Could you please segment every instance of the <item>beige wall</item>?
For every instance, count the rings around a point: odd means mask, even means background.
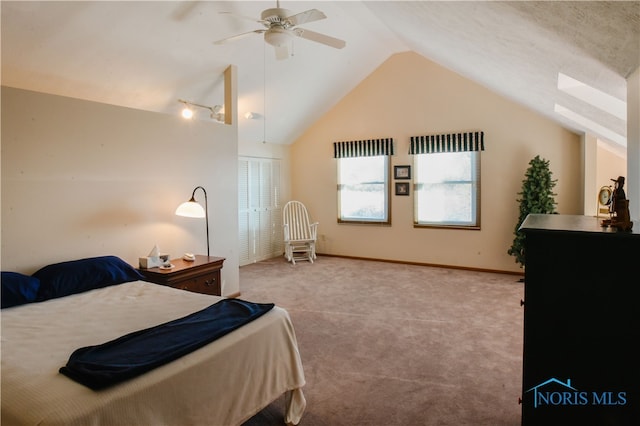
[[[147,255],[155,244],[176,258],[186,251],[206,254],[205,225],[203,220],[174,216],[175,208],[190,197],[194,188],[201,184],[208,192],[210,218],[211,254],[226,257],[222,273],[224,295],[239,292],[237,220],[237,130],[235,126],[199,121],[184,121],[179,117],[2,87],[2,246],[1,255],[2,269],[30,273],[49,263],[108,254],[116,255],[136,266],[138,257]],[[204,202],[203,192],[197,191],[196,200]]]
[[[601,186],[608,185],[614,186],[611,179],[615,179],[619,176],[627,176],[627,157],[622,157],[617,153],[608,148],[606,144],[598,141],[597,148],[597,186],[598,190]],[[597,190],[592,195],[594,203],[596,199]]]
[[[529,161],[537,155],[550,160],[551,171],[558,182],[556,189],[559,214],[582,214],[581,138],[548,119],[486,89],[414,53],[408,52],[392,56],[308,130],[291,146],[292,197],[303,201],[307,205],[313,220],[320,221],[318,252],[331,254],[519,272],[519,265],[506,253],[513,240],[513,232],[518,216],[518,196]],[[396,154],[392,159],[392,165],[413,164],[408,154],[409,138],[414,135],[479,130],[485,132],[485,149],[481,158],[481,204],[482,230],[413,229],[413,197],[391,196],[392,227],[337,224],[336,161],[332,157],[332,143],[336,141],[394,137]]]

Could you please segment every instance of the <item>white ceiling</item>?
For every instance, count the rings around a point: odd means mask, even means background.
[[[558,72],[585,83],[619,101],[626,101],[626,77],[640,65],[640,1],[614,2],[544,2],[326,1],[281,1],[281,6],[297,13],[314,7],[324,12],[328,18],[300,26],[347,41],[345,49],[336,49],[296,37],[293,58],[276,62],[273,50],[258,33],[220,46],[212,42],[232,35],[262,28],[260,24],[218,12],[229,12],[258,19],[262,10],[276,6],[275,0],[218,2],[204,1],[82,1],[60,2],[1,1],[2,85],[152,111],[179,114],[178,98],[210,106],[223,103],[223,71],[232,63],[238,68],[239,139],[248,142],[267,142],[289,144],[393,53],[411,50],[579,132],[586,128],[556,112],[565,109],[599,126],[595,135],[624,146],[626,120],[598,109],[580,99],[557,89]],[[254,119],[243,118],[248,110],[256,114]],[[621,142],[610,135],[621,135]],[[201,119],[209,119],[204,110]]]

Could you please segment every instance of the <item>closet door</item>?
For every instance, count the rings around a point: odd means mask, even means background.
[[[239,212],[240,266],[281,255],[283,251],[283,242],[281,220],[282,208],[280,204],[280,160],[242,157],[239,160]]]

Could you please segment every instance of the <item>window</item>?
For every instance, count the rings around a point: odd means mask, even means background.
[[[376,156],[372,157],[338,158],[338,195],[339,217],[340,222],[354,221],[359,222],[367,222],[388,223],[389,173],[388,156]]]
[[[334,147],[334,154],[337,161],[337,167],[338,223],[365,223],[390,224],[389,204],[390,196],[390,163],[389,156],[393,154],[393,146],[392,139],[378,139],[373,140],[346,142],[335,142]]]
[[[480,151],[484,149],[483,132],[431,136],[425,137],[411,137],[410,154],[414,154],[414,226],[435,226],[480,229]]]
[[[479,227],[479,212],[478,199],[480,154],[476,152],[456,152],[452,153],[421,154],[415,156],[415,189],[414,193],[415,213],[415,221],[416,225]]]

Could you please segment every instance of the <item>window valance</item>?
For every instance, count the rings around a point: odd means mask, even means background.
[[[412,136],[410,140],[410,155],[431,153],[452,152],[479,151],[484,151],[484,133],[480,131],[476,132],[472,132],[419,136]]]
[[[361,157],[387,155],[394,155],[393,138],[384,138],[380,139],[375,139],[351,141],[334,142],[334,158],[342,158]]]

